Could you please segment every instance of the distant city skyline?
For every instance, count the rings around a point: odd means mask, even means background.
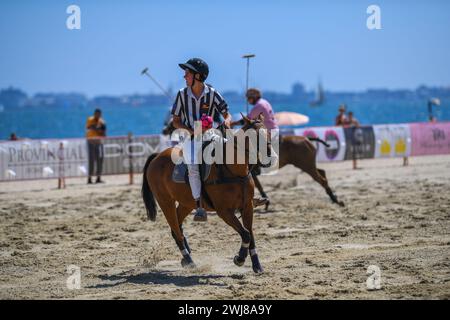
[[[275,104],[281,103],[288,105],[318,106],[331,103],[335,105],[366,102],[371,103],[377,102],[390,103],[394,101],[402,101],[412,103],[419,102],[424,104],[433,99],[439,99],[446,106],[450,101],[450,87],[432,87],[422,86],[412,90],[406,89],[402,90],[372,89],[360,92],[353,92],[349,91],[341,92],[326,91],[319,102],[317,98],[317,92],[307,90],[299,83],[295,83],[289,93],[270,91],[264,91],[263,96]],[[38,93],[31,95],[19,88],[9,87],[0,89],[0,110],[42,107],[61,108],[96,107],[114,107],[165,106],[170,107],[173,101],[164,94],[136,94],[114,95],[102,95],[90,97],[78,92],[65,93],[49,92]],[[222,94],[227,102],[231,105],[245,104],[244,92],[235,91],[223,91]]]
[[[140,72],[145,66],[167,88],[174,90],[184,86],[183,75],[177,64],[193,56],[201,56],[211,65],[211,77],[207,80],[222,91],[242,91],[245,87],[245,61],[240,57],[247,52],[256,54],[250,65],[250,85],[277,92],[290,92],[293,83],[301,82],[308,91],[314,90],[320,78],[326,91],[339,92],[360,92],[369,89],[415,89],[420,86],[448,87],[450,83],[450,44],[448,40],[450,28],[450,2],[442,0],[404,2],[400,0],[362,1],[351,0],[330,3],[325,1],[233,1],[213,2],[207,1],[185,2],[180,0],[147,2],[138,0],[126,2],[100,0],[96,1],[78,0],[70,1],[1,1],[0,6],[0,88],[17,87],[32,95],[40,92],[57,93],[80,92],[90,97],[102,95],[160,94],[158,88],[147,78],[140,76]],[[66,7],[76,3],[81,9],[81,30],[67,30],[66,25]],[[382,29],[369,31],[366,26],[367,6],[377,4],[381,9]]]

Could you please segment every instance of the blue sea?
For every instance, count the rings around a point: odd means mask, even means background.
[[[84,136],[86,119],[93,113],[93,108],[34,108],[6,109],[0,111],[0,140],[7,140],[13,131],[20,138],[42,139],[57,138],[75,138]],[[103,108],[103,116],[107,123],[107,136],[114,136],[126,135],[130,132],[137,135],[157,134],[161,132],[164,120],[167,114],[168,106],[161,105],[148,107],[115,107]],[[355,116],[362,125],[417,122],[427,121],[428,115],[426,101],[403,101],[373,102],[355,101],[347,104],[348,110],[353,111]],[[327,101],[324,105],[317,107],[311,107],[307,105],[291,104],[287,103],[281,104],[273,103],[274,112],[287,111],[297,112],[310,117],[310,122],[307,126],[333,126],[339,103],[338,101]],[[441,106],[434,107],[434,114],[439,121],[450,121],[450,100],[441,100]],[[238,113],[245,110],[245,101],[241,105],[235,104],[230,106],[230,112],[236,117]]]

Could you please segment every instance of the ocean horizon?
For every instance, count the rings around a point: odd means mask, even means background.
[[[90,107],[72,107],[68,108],[48,107],[29,107],[29,108],[0,109],[0,140],[8,140],[11,133],[15,133],[19,138],[40,139],[79,138],[85,136],[85,125],[87,118],[93,114],[94,109]],[[119,107],[110,107],[102,108],[104,118],[107,124],[107,136],[121,136],[126,135],[130,132],[134,135],[142,135],[159,134],[163,128],[163,123],[169,109],[168,105],[159,106]],[[427,101],[412,100],[408,101],[403,100],[395,101],[391,100],[384,102],[357,102],[347,103],[347,111],[353,111],[355,116],[359,121],[361,125],[424,122],[428,121]],[[310,117],[310,123],[301,127],[333,126],[339,104],[337,101],[327,101],[322,106],[314,107],[297,103],[272,104],[274,112],[288,111],[301,113]],[[433,107],[433,113],[438,121],[450,121],[450,100],[443,99],[438,107]],[[235,104],[230,105],[230,112],[235,120],[241,111],[245,114],[245,102],[241,105]]]

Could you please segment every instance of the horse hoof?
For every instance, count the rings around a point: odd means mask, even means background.
[[[235,256],[233,260],[234,264],[237,266],[243,266],[245,262],[245,260],[242,260],[239,256]]]
[[[196,268],[196,267],[195,263],[191,260],[189,260],[185,258],[184,257],[181,261],[181,264],[183,268],[187,268],[191,269]]]
[[[338,202],[339,206],[344,207],[345,207],[345,205],[343,201],[339,201],[341,202]]]
[[[256,273],[262,273],[264,272],[263,267],[259,265],[260,266],[253,266],[253,271]]]

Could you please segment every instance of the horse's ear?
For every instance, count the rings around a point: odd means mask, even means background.
[[[242,113],[242,112],[239,113],[241,114],[243,121],[244,119],[245,123],[249,124],[251,121],[248,117],[243,114]]]
[[[261,112],[258,117],[258,119],[262,122],[264,122],[264,118],[265,120],[263,113]]]

